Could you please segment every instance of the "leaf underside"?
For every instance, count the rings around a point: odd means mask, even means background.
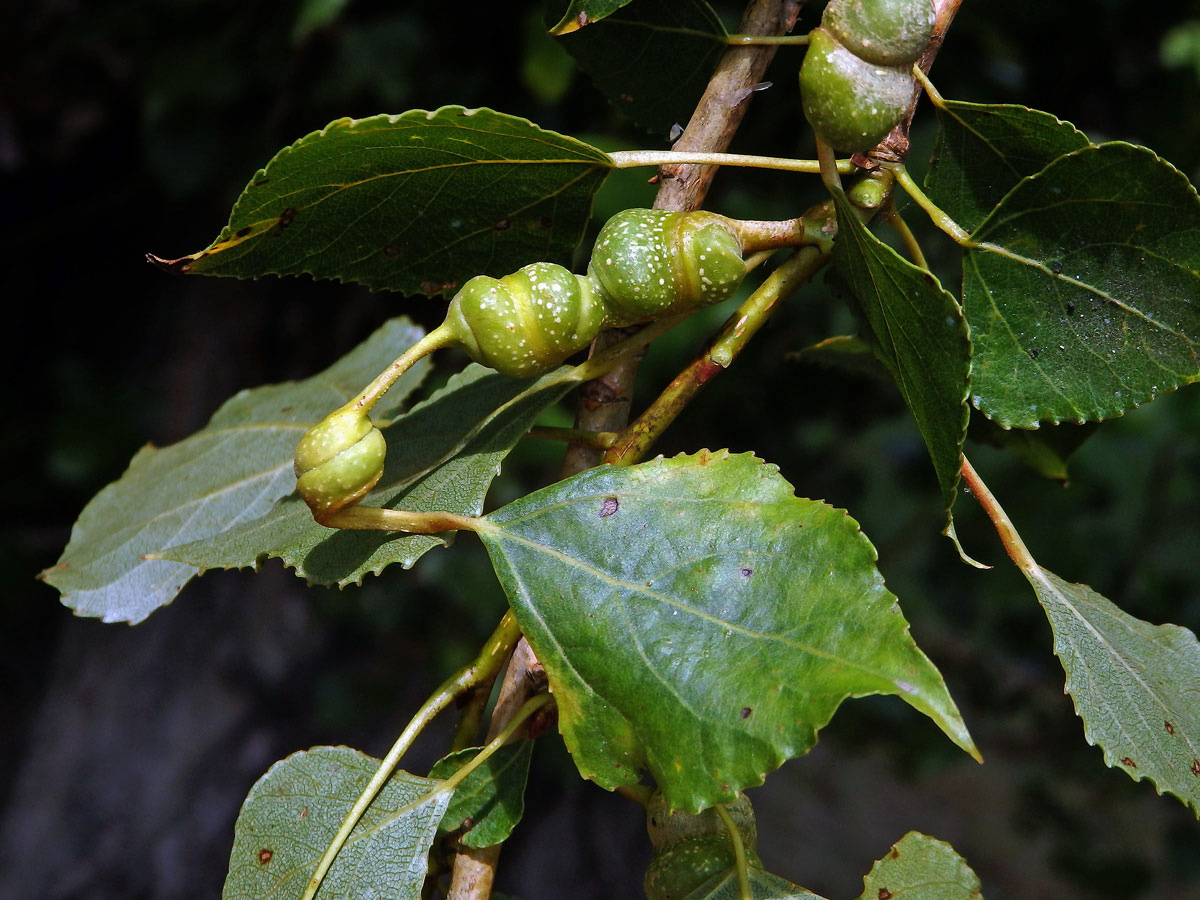
[[[902,898],[906,900],[982,900],[979,878],[949,844],[917,832],[909,832],[893,846],[890,852],[875,863],[870,873],[863,878],[864,888],[859,900],[879,900],[883,898]]]
[[[1068,583],[1047,570],[1038,569],[1028,577],[1050,621],[1054,634],[1054,648],[1066,672],[1066,691],[1071,695],[1089,743],[1101,746],[1107,765],[1124,770],[1134,780],[1149,779],[1159,792],[1176,795],[1200,817],[1200,709],[1193,686],[1200,684],[1200,645],[1194,633],[1177,625],[1153,625],[1129,615],[1086,585]]]
[[[488,489],[505,457],[545,409],[555,403],[579,381],[568,366],[534,380],[510,378],[473,364],[430,397],[382,428],[389,447],[384,474],[376,488],[363,499],[362,505],[426,512],[444,511],[472,517],[481,513]],[[161,556],[205,568],[247,568],[276,557],[310,583],[346,587],[397,562],[407,569],[429,550],[449,544],[445,535],[333,530],[317,524],[301,499],[292,494],[263,515],[204,540],[163,550]]]
[[[273,765],[249,792],[235,824],[234,842],[222,900],[300,900],[322,853],[333,838],[345,816],[377,770],[380,761],[347,747],[317,747],[291,756]],[[438,786],[439,782],[400,772],[392,776],[358,823],[324,879],[316,899],[362,896],[367,885],[375,895],[410,900],[419,900],[428,867],[428,855],[450,796],[444,793],[400,815],[396,814]]]
[[[459,838],[464,845],[475,848],[488,847],[506,840],[524,814],[524,797],[533,745],[532,739],[521,739],[503,746],[458,785],[441,824],[442,831],[464,829]],[[430,771],[430,778],[441,779],[449,778],[479,753],[482,748],[474,747],[454,752],[440,760]]]
[[[582,142],[541,128],[526,120],[489,110],[447,106],[431,112],[417,110],[356,120],[342,118],[286,147],[253,177],[236,202],[228,224],[208,248],[177,260],[154,260],[175,271],[246,278],[305,274],[410,294],[434,295],[449,292],[474,275],[501,276],[535,260],[568,264],[589,220],[592,198],[612,166],[606,154]]]
[[[775,469],[750,456],[721,452],[651,461],[634,467],[597,467],[490,513],[480,533],[525,634],[546,668],[558,707],[561,731],[582,775],[610,788],[637,781],[643,768],[650,770],[671,807],[692,812],[729,799],[789,759],[807,752],[844,698],[893,693],[930,717],[962,748],[976,752],[940,675],[911,639],[906,622],[875,568],[875,550],[844,511],[797,497]]]
[[[121,479],[102,490],[80,514],[69,543],[58,563],[40,576],[62,592],[62,601],[79,615],[136,623],[172,600],[202,566],[163,558],[161,552],[172,545],[188,543],[236,530],[270,512],[279,499],[294,491],[293,452],[304,431],[332,409],[343,404],[405,347],[420,338],[422,331],[401,317],[385,324],[360,346],[324,372],[305,380],[245,390],[226,402],[203,430],[172,446],[161,449],[147,446],[138,452]],[[418,387],[429,366],[422,360],[386,395],[378,412],[389,414]]]
[[[927,448],[941,488],[945,512],[944,529],[949,529],[960,476],[963,443],[969,421],[968,384],[972,345],[960,305],[929,272],[908,262],[874,236],[861,222],[842,194],[837,197],[839,233],[834,246],[834,262],[837,274],[853,294],[867,341],[895,382],[911,412]]]

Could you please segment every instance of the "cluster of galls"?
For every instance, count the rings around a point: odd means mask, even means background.
[[[556,264],[534,263],[502,278],[480,276],[470,279],[451,300],[445,321],[438,329],[446,344],[459,344],[474,361],[516,378],[542,374],[589,345],[601,330],[688,312],[728,299],[742,282],[746,271],[740,241],[722,216],[703,211],[681,212],[631,208],[611,218],[599,232],[586,275],[579,276]],[[369,405],[357,398],[328,416],[303,436],[294,457],[299,492],[320,523],[357,502],[376,485],[382,473],[386,446],[382,435],[369,419]]]

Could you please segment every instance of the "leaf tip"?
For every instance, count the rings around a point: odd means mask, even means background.
[[[585,11],[581,11],[575,15],[568,14],[548,32],[551,36],[560,37],[575,32],[589,24],[591,20]]]
[[[161,270],[177,274],[185,274],[191,271],[192,256],[187,256],[175,259],[164,259],[150,253],[146,253],[145,256],[146,261],[154,265]]]

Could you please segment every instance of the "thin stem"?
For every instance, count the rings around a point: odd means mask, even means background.
[[[775,250],[763,250],[754,253],[746,258],[745,262],[747,274],[765,262],[774,254]]]
[[[604,461],[616,465],[629,465],[641,460],[658,438],[708,381],[729,366],[740,351],[765,323],[778,302],[812,277],[829,259],[827,249],[815,247],[802,247],[768,276],[728,321],[709,347],[671,382],[637,420],[622,432],[617,442],[604,454]]]
[[[585,432],[579,429],[571,428],[543,426],[535,426],[528,431],[526,436],[532,438],[578,443],[601,449],[606,449],[612,446],[619,434],[613,432]]]
[[[505,615],[476,658],[445,681],[426,701],[411,720],[381,762],[376,772],[347,815],[319,861],[301,899],[312,900],[334,860],[361,817],[393,774],[401,759],[424,728],[460,695],[494,678],[521,637],[520,629],[510,609]]]
[[[894,203],[889,203],[882,213],[884,219],[899,235],[912,262],[919,267],[928,270],[928,265],[918,241],[901,214],[895,208]]]
[[[933,84],[924,70],[918,65],[914,65],[913,69],[913,73],[932,103],[939,108],[945,108],[945,101],[943,97]]]
[[[892,167],[898,183],[917,205],[923,209],[937,227],[947,234],[962,246],[968,248],[976,246],[970,239],[969,234],[933,202],[917,184],[903,165],[896,165]]]
[[[964,455],[961,470],[965,483],[995,527],[1006,551],[1015,564],[1028,576],[1041,576],[1041,570],[998,501]]]
[[[646,166],[681,165],[705,165],[761,168],[803,174],[818,174],[820,170],[819,161],[789,158],[715,152],[634,150],[630,151],[615,151],[608,154],[617,169]],[[838,172],[849,175],[856,171],[858,167],[848,159],[836,161]]]
[[[523,637],[513,651],[504,677],[501,683],[488,732],[488,740],[492,739],[507,727],[512,718],[520,714],[519,709],[531,695],[544,689],[546,682],[544,670],[526,641]],[[446,892],[446,900],[484,900],[491,894],[502,843],[482,848],[460,847],[454,856],[450,883]]]
[[[836,164],[833,148],[818,137],[816,141],[820,174],[823,182],[831,194],[843,193],[843,189],[840,179],[840,174]]]
[[[681,322],[686,316],[673,316],[653,321],[592,356],[574,368],[572,375],[577,380],[586,381],[594,379],[604,374],[628,357],[636,355],[657,338]]]
[[[739,900],[753,900],[749,879],[747,854],[741,834],[724,804],[717,804],[715,808],[726,827],[734,850],[736,871],[739,889]]]
[[[457,530],[478,531],[478,518],[441,511],[424,512],[360,506],[356,505],[339,511],[325,518],[322,522],[326,527],[351,530],[392,531],[419,534],[433,534]]]
[[[411,812],[441,795],[452,791],[510,740],[514,733],[535,713],[553,701],[551,694],[540,694],[526,701],[501,732],[484,747],[467,763],[436,787],[390,814],[389,818],[395,819]]]
[[[443,323],[411,346],[376,377],[349,405],[368,412],[413,364],[436,350],[455,342],[455,338],[448,325]]]
[[[736,235],[742,247],[743,253],[756,254],[760,252],[807,245],[822,245],[829,239],[822,229],[825,224],[824,220],[804,216],[786,220],[744,220],[721,217],[729,230]],[[748,261],[747,270],[752,266]]]

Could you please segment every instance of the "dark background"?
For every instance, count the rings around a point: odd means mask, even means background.
[[[318,743],[345,743],[380,755],[434,684],[471,656],[504,608],[481,551],[470,540],[345,593],[308,589],[274,562],[258,573],[210,573],[136,629],[74,618],[34,576],[57,560],[79,511],[143,443],[170,444],[202,426],[223,399],[243,387],[310,375],[346,352],[385,318],[403,311],[434,325],[445,305],[301,279],[232,280],[170,277],[143,262],[144,252],[178,257],[209,244],[246,180],[282,146],[336,118],[456,104],[493,107],[613,148],[665,147],[664,136],[638,134],[568,64],[539,27],[539,13],[495,7],[483,15],[443,4],[348,3],[330,23],[306,29],[299,5],[214,0],[59,2],[9,4],[0,40],[0,198],[7,353],[0,612],[0,898],[201,898],[219,893],[240,798],[273,760]],[[767,866],[831,898],[855,898],[870,863],[913,827],[952,842],[981,875],[987,898],[1200,898],[1200,826],[1181,803],[1104,766],[1073,713],[1043,614],[968,498],[956,510],[967,551],[998,567],[985,573],[964,567],[938,531],[938,494],[918,437],[892,388],[788,359],[789,352],[848,327],[849,318],[818,283],[793,300],[726,378],[717,379],[662,443],[662,452],[726,446],[776,461],[799,492],[850,509],[880,550],[880,565],[924,648],[943,672],[988,763],[977,767],[895,699],[848,702],[810,756],[789,763],[753,793]],[[1197,507],[1200,497],[1200,396],[1191,388],[1107,424],[1077,452],[1066,488],[985,447],[968,448],[1041,563],[1069,580],[1085,581],[1140,618],[1200,626]],[[1200,181],[1200,65],[1165,66],[1162,41],[1172,28],[1200,20],[1200,3],[967,1],[932,74],[943,94],[963,100],[1027,103],[1071,121],[1094,138],[1143,142]],[[553,735],[539,742],[527,816],[501,862],[500,888],[525,897],[635,898],[648,854],[637,809],[579,779]],[[769,75],[776,86],[757,95],[735,150],[811,156],[793,85],[801,51],[783,49]],[[731,171],[718,178],[709,206],[754,217],[794,215],[816,196],[815,179]],[[498,483],[492,505],[554,479],[557,452],[549,445],[520,447]],[[647,397],[679,368],[719,312],[653,353],[643,371]],[[601,214],[653,199],[641,173],[616,176],[596,203]],[[915,170],[933,141],[927,111],[916,132]],[[953,284],[952,253],[933,235],[933,260]],[[420,772],[438,752],[431,739],[407,765]]]

